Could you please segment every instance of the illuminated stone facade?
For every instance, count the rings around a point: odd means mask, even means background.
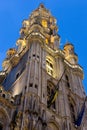
[[[7,52],[7,56],[2,65],[4,69],[0,73],[0,85],[1,83],[0,90],[0,130],[87,130],[86,120],[87,116],[86,112],[80,127],[76,127],[74,123],[75,119],[77,118],[78,112],[81,108],[85,98],[86,97],[82,83],[83,75],[83,70],[78,64],[78,57],[74,51],[74,46],[70,43],[66,43],[62,51],[59,47],[60,41],[60,37],[58,34],[58,28],[56,25],[56,20],[46,8],[41,4],[37,9],[33,11],[28,19],[23,21],[23,26],[20,31],[20,38],[16,41],[17,49],[11,47]],[[58,95],[54,95],[55,89]],[[50,100],[52,96],[54,96],[52,101]]]

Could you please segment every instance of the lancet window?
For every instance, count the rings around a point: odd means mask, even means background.
[[[49,58],[47,58],[46,61],[46,69],[48,74],[52,76],[53,76],[53,68],[54,70],[53,61]]]
[[[66,84],[69,89],[70,87],[69,79],[67,75],[65,75]]]
[[[48,82],[47,85],[47,105],[48,107],[50,103],[50,99],[53,97],[55,88],[54,84],[52,82]],[[55,101],[51,104],[50,108],[56,109],[56,106]]]
[[[71,119],[74,124],[75,121],[75,104],[72,98],[70,96],[69,99],[69,104],[71,116]]]

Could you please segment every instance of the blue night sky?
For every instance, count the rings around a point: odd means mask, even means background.
[[[59,27],[59,35],[61,36],[61,40],[60,47],[61,49],[67,40],[68,41],[72,43],[75,47],[75,51],[78,55],[79,59],[78,63],[83,67],[84,71],[84,78],[83,83],[87,94],[87,62],[86,58],[87,54],[87,0],[0,0],[0,70],[2,69],[1,65],[6,55],[6,51],[10,48],[15,47],[16,41],[19,37],[19,31],[22,25],[22,22],[23,20],[28,18],[30,13],[39,6],[40,3],[44,3],[44,4],[51,12],[53,16],[57,19],[57,23]]]

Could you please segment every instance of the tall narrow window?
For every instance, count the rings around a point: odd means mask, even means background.
[[[66,84],[68,88],[70,88],[69,79],[67,75],[65,76],[66,80]]]
[[[69,130],[71,130],[71,124],[69,122]]]
[[[69,105],[70,109],[71,117],[73,124],[75,121],[75,109],[74,111],[75,104],[72,98],[70,96],[69,99]]]
[[[75,113],[73,105],[70,103],[70,105],[71,117],[74,124],[75,121]]]
[[[52,76],[53,76],[53,68],[54,70],[53,61],[49,58],[47,58],[46,61],[46,69],[48,74]]]
[[[48,82],[47,85],[47,106],[49,106],[49,103],[51,102],[49,102],[54,93],[55,88],[54,84],[53,84],[50,82]],[[56,107],[55,100],[51,105],[50,107],[54,109],[56,109]]]

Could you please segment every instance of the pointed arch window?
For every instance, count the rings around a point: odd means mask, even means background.
[[[69,89],[70,87],[70,85],[68,75],[65,75],[66,84]]]
[[[52,76],[53,76],[53,71],[54,67],[52,59],[47,57],[46,60],[46,69],[48,74]]]
[[[47,85],[47,106],[49,106],[49,102],[51,98],[54,93],[55,87],[53,83],[52,82],[48,82]],[[55,101],[54,101],[51,106],[50,108],[53,108],[55,110],[56,109],[56,105]]]
[[[69,106],[71,115],[71,119],[74,124],[75,120],[75,110],[74,107],[75,109],[75,104],[73,102],[73,98],[72,100],[70,96],[69,98]]]
[[[70,105],[71,117],[74,124],[75,121],[75,114],[74,107],[70,102],[69,106]]]

